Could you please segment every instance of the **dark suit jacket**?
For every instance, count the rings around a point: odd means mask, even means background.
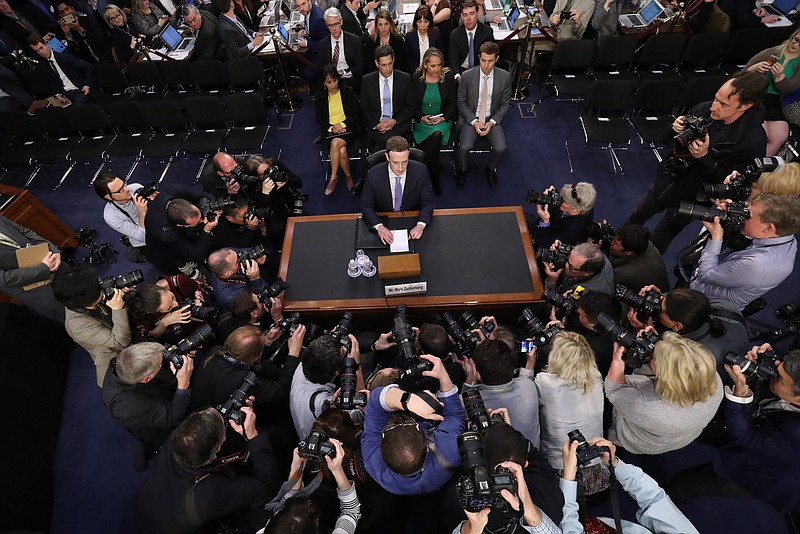
[[[407,59],[409,72],[414,72],[420,65],[421,58],[419,48],[419,37],[416,31],[411,31],[405,35],[405,40],[407,52]],[[437,29],[434,26],[428,34],[429,44],[429,48],[436,48],[441,51],[443,48],[441,35]]]
[[[80,89],[91,84],[93,70],[90,64],[70,54],[53,52],[56,61],[63,72],[72,83]],[[60,78],[51,67],[49,61],[42,58],[37,58],[39,61],[37,68],[45,74],[50,83],[51,94],[64,93],[65,91],[63,84]]]
[[[361,121],[359,103],[358,99],[352,88],[345,86],[340,86],[340,92],[344,111],[346,119],[345,126],[347,130],[356,134],[361,131]],[[328,105],[327,90],[323,88],[315,95],[315,119],[322,135],[326,135],[331,125]]]
[[[382,115],[382,106],[379,85],[383,80],[377,71],[364,76],[361,89],[361,113],[365,129],[371,129],[379,122]],[[410,76],[402,71],[395,71],[392,92],[392,101],[393,117],[399,124],[409,122],[414,115],[416,108],[413,92],[409,90]]]
[[[344,31],[351,33],[359,37],[363,36],[365,29],[366,15],[363,14],[363,10],[359,8],[358,15],[354,15],[350,9],[345,6],[344,2],[342,2],[339,7],[342,17],[342,26]],[[364,15],[363,21],[360,16]]]
[[[36,26],[42,35],[51,32],[60,37],[64,36],[59,25],[56,21],[44,14],[42,10],[35,6],[29,0],[24,0],[15,8],[16,12]],[[44,7],[52,8],[47,0],[43,0]],[[57,18],[58,16],[54,9],[50,12]]]
[[[342,35],[342,39],[344,44],[344,56],[347,63],[353,76],[351,86],[355,82],[359,83],[363,74],[364,61],[363,56],[363,50],[360,39],[357,36],[345,31]],[[333,49],[333,37],[327,36],[319,43],[319,47],[316,62],[320,68],[326,64],[332,63]]]
[[[134,35],[138,33],[129,22],[123,29],[114,27],[109,30],[109,36],[118,60],[123,63],[129,62],[133,57],[135,53],[133,49],[130,47],[131,41],[131,36],[129,33]]]
[[[328,29],[325,23],[323,12],[318,6],[313,5],[309,15],[309,25],[307,37],[307,46],[312,55],[317,53],[321,41],[330,35]]]
[[[222,14],[219,17],[219,35],[226,48],[229,57],[234,58],[245,57],[251,53],[248,47],[252,40],[251,36],[242,32],[237,25],[232,22],[226,15]]]
[[[392,198],[389,182],[388,162],[376,165],[368,171],[364,189],[361,196],[361,205],[363,218],[369,226],[373,227],[381,222],[376,212],[384,212],[393,211]],[[420,212],[418,220],[426,224],[430,223],[434,206],[432,186],[428,176],[427,169],[422,163],[410,160],[408,164],[402,202],[400,209]]]
[[[394,51],[394,69],[408,73],[413,72],[414,69],[409,69],[406,45],[402,37],[393,34],[390,35],[389,44]],[[366,32],[362,38],[364,46],[365,73],[376,72],[377,68],[375,64],[374,53],[379,43],[377,39],[373,40]]]
[[[442,103],[442,111],[445,119],[456,122],[458,118],[457,99],[457,94],[458,90],[452,72],[448,72],[445,76],[445,80],[437,85]],[[414,119],[419,122],[424,114],[422,110],[422,102],[428,85],[420,81],[422,76],[422,72],[415,72],[412,76],[411,86],[416,104]]]
[[[202,19],[202,24],[199,30],[191,58],[193,60],[201,60],[224,59],[223,45],[219,30],[219,21],[217,17],[208,11],[201,10],[200,15]]]
[[[461,74],[462,70],[461,65],[467,57],[469,49],[467,31],[464,26],[460,26],[451,32],[449,46],[449,67],[453,70],[454,74]],[[481,45],[485,42],[493,40],[493,30],[488,26],[479,22],[476,27],[474,39],[474,65],[479,66],[479,50]]]
[[[33,97],[30,95],[19,85],[17,77],[13,71],[2,65],[0,65],[0,89],[11,96],[21,107],[27,110],[33,102]]]
[[[475,67],[463,72],[459,82],[458,99],[458,106],[460,118],[464,123],[469,124],[477,118],[476,113],[478,105],[478,100],[481,71],[480,67]],[[511,76],[507,71],[494,67],[492,96],[490,104],[490,114],[487,120],[492,119],[499,125],[510,106],[511,92]]]

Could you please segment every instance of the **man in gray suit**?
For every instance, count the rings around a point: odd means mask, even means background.
[[[41,237],[33,231],[17,224],[4,217],[0,216],[0,289],[14,299],[24,304],[40,314],[45,315],[63,324],[65,316],[64,305],[56,301],[50,284],[43,285],[27,291],[22,290],[24,286],[49,279],[50,275],[58,269],[61,263],[61,256],[57,247]],[[47,243],[50,251],[38,265],[20,269],[17,260],[16,251],[21,248],[40,243]]]
[[[457,187],[460,191],[464,186],[467,168],[466,157],[480,136],[485,138],[491,147],[492,153],[486,171],[489,186],[494,190],[497,185],[497,174],[496,169],[506,149],[506,139],[500,122],[510,106],[511,92],[511,78],[509,72],[495,67],[499,54],[498,44],[490,41],[482,44],[480,48],[480,66],[465,71],[460,78],[458,94],[458,106],[460,118],[459,145],[457,152],[459,168],[456,180]]]

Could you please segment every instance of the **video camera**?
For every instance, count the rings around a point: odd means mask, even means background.
[[[276,298],[288,288],[289,284],[285,282],[282,278],[278,277],[275,281],[263,290],[257,293],[256,295],[259,300],[266,305],[268,309],[272,308],[271,298]]]
[[[455,318],[451,312],[447,311],[441,315],[442,322],[453,342],[455,352],[460,356],[469,356],[475,348],[480,340],[478,336],[470,330],[464,329],[460,323]]]
[[[240,264],[244,265],[247,260],[252,260],[254,261],[262,257],[266,256],[267,253],[264,246],[261,244],[256,245],[256,246],[240,250],[237,253],[237,259]]]
[[[620,301],[635,309],[637,318],[641,323],[645,323],[649,318],[655,318],[662,311],[661,300],[661,292],[656,289],[652,289],[647,291],[643,297],[621,284],[615,284],[615,297]]]
[[[509,503],[501,496],[501,490],[505,489],[517,496],[517,479],[511,471],[503,467],[498,467],[492,472],[487,463],[483,441],[480,433],[472,431],[461,433],[457,438],[457,444],[462,463],[462,474],[458,479],[456,488],[460,503],[466,511],[476,513],[488,507],[493,509],[502,510],[510,508]]]
[[[500,414],[496,413],[491,416],[489,416],[480,392],[477,388],[465,388],[462,392],[462,396],[468,420],[467,427],[469,431],[484,434],[491,425],[503,422],[503,418]]]
[[[655,333],[647,331],[642,331],[641,336],[637,337],[629,332],[623,327],[615,322],[607,313],[601,312],[597,318],[597,323],[594,328],[598,333],[613,340],[626,349],[623,355],[623,360],[625,364],[632,368],[638,368],[651,359],[656,343],[660,340],[660,336]]]
[[[563,199],[557,190],[554,189],[549,191],[540,193],[540,192],[533,190],[529,190],[524,200],[529,204],[536,204],[543,207],[548,206],[552,209],[548,210],[552,213],[556,210],[558,210],[563,202]]]
[[[709,222],[713,222],[714,217],[719,217],[721,225],[728,231],[736,231],[740,229],[746,220],[750,218],[750,212],[743,202],[736,202],[728,206],[727,210],[723,210],[713,207],[708,207],[692,204],[682,201],[677,210],[677,215],[683,217],[688,217],[699,220]]]
[[[339,382],[340,394],[337,398],[335,404],[338,409],[351,410],[360,407],[366,406],[367,400],[366,393],[357,393],[357,374],[358,364],[353,358],[347,357],[343,360],[342,370],[339,375]]]
[[[753,183],[757,182],[764,172],[774,172],[785,165],[783,158],[777,157],[766,157],[764,158],[756,158],[745,170],[741,175],[737,175],[732,179],[730,184],[703,184],[703,191],[697,194],[698,201],[706,201],[712,198],[721,199],[730,199],[739,202],[747,200],[751,193]]]
[[[103,298],[105,302],[113,298],[115,289],[123,289],[132,287],[144,281],[144,276],[142,271],[137,269],[125,274],[100,279],[100,286],[103,292]]]
[[[688,115],[683,118],[682,123],[684,130],[672,137],[671,143],[673,148],[678,149],[686,149],[691,142],[699,138],[704,136],[707,132],[713,121],[710,117],[706,118],[702,117]]]
[[[351,312],[348,311],[343,313],[337,325],[333,329],[324,332],[333,338],[349,353],[352,345],[349,335],[352,329],[352,322],[353,316]]]
[[[603,453],[610,452],[609,447],[603,446],[589,445],[585,438],[579,430],[576,429],[568,432],[567,436],[569,441],[575,441],[579,443],[576,453],[577,453],[578,462],[583,466],[589,466],[596,458],[602,458]]]
[[[255,373],[251,371],[247,373],[241,386],[233,392],[228,400],[222,405],[216,408],[224,418],[240,425],[242,425],[245,419],[245,414],[240,410],[245,404],[250,395],[250,391],[258,382]]]
[[[519,319],[519,323],[526,329],[536,348],[540,348],[550,343],[557,333],[563,330],[556,323],[548,327],[543,324],[533,313],[529,308],[525,308],[522,315]]]
[[[182,356],[188,355],[191,351],[201,347],[214,338],[214,333],[210,325],[206,323],[199,326],[197,330],[183,340],[179,341],[177,345],[170,344],[166,344],[162,352],[163,358],[165,362],[173,364],[176,370],[181,368],[183,364],[183,360]]]
[[[298,445],[298,453],[300,457],[306,458],[320,462],[323,462],[325,457],[335,458],[336,454],[336,448],[330,441],[328,434],[324,430],[317,428],[313,428],[306,439],[300,441]]]
[[[564,268],[568,260],[570,254],[574,246],[568,244],[560,243],[556,248],[556,250],[550,250],[549,248],[537,249],[536,252],[536,258],[543,262],[552,263],[555,270],[559,270]]]
[[[770,380],[778,377],[777,363],[780,359],[773,350],[767,350],[763,352],[758,352],[758,360],[754,362],[741,355],[729,351],[724,358],[724,362],[730,366],[739,365],[743,374],[749,378],[753,376],[761,380]]]
[[[416,337],[409,320],[407,313],[407,305],[398,303],[396,314],[394,318],[394,327],[389,341],[395,342],[404,361],[398,374],[397,382],[400,388],[406,391],[413,392],[426,390],[439,391],[439,381],[433,377],[423,376],[423,372],[433,370],[433,364],[421,358],[417,353],[415,341]]]
[[[204,197],[201,197],[198,203],[198,207],[201,213],[201,216],[207,221],[214,221],[216,218],[216,211],[220,211],[226,208],[232,208],[236,206],[235,201],[229,198],[222,198],[211,200]]]

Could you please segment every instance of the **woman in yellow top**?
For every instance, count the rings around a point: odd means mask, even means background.
[[[357,146],[360,123],[359,101],[352,89],[343,83],[337,70],[331,64],[326,64],[322,70],[324,85],[317,93],[315,99],[315,113],[316,121],[321,130],[321,141],[325,150],[330,154],[331,175],[324,195],[331,195],[336,185],[340,168],[345,174],[348,190],[352,190],[353,184],[350,167],[348,148]]]

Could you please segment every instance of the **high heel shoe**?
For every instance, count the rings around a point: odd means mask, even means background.
[[[352,192],[353,191],[354,183],[351,175],[346,175],[346,185],[348,189],[348,191]]]
[[[338,181],[338,177],[336,178],[331,178],[329,181],[324,193],[326,196],[330,196],[333,192],[335,188]]]

